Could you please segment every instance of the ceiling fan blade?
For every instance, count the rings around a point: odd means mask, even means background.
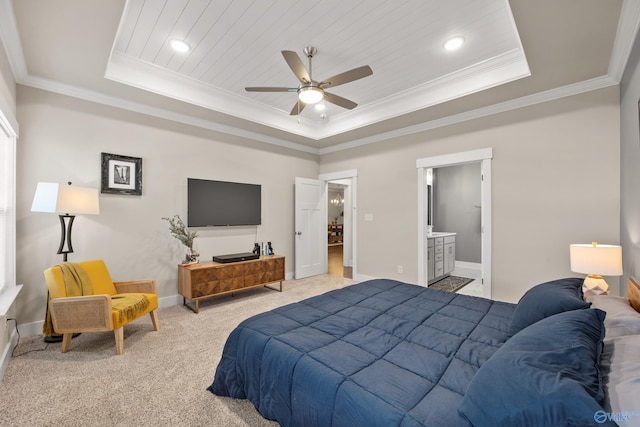
[[[300,82],[305,84],[311,82],[311,78],[304,65],[297,53],[290,51],[281,51],[282,55],[289,66]]]
[[[329,102],[339,106],[347,109],[351,109],[355,108],[358,104],[348,99],[341,97],[337,95],[326,92],[324,92],[324,99]]]
[[[245,90],[249,92],[296,92],[298,88],[276,87],[246,87]]]
[[[323,88],[333,87],[363,78],[373,74],[372,70],[368,65],[353,69],[349,71],[344,72],[334,76],[328,79],[323,80],[319,85]]]
[[[299,100],[298,100],[292,109],[290,113],[290,115],[297,115],[301,112],[302,112],[306,105],[305,103]]]

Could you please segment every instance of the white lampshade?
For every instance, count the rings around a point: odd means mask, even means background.
[[[593,274],[605,276],[619,276],[623,274],[622,263],[622,250],[621,246],[613,245],[602,245],[595,242],[591,244],[574,244],[570,245],[570,255],[571,271],[578,273],[589,274]]]
[[[99,198],[97,189],[67,185],[61,185],[56,183],[38,182],[32,205],[31,211],[36,212],[60,213],[71,214],[99,214]]]
[[[311,86],[306,86],[308,87],[303,87],[298,90],[298,95],[300,100],[306,104],[314,104],[322,100],[324,95],[323,92],[320,88]]]

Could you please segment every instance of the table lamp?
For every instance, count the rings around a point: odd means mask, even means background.
[[[608,285],[602,276],[619,276],[623,274],[622,263],[622,250],[621,246],[613,245],[601,245],[596,242],[592,242],[592,244],[570,244],[570,257],[571,271],[579,273],[587,274],[583,286],[583,292],[585,297],[592,295],[608,294]]]
[[[98,190],[91,188],[72,186],[70,181],[67,186],[56,183],[38,182],[31,209],[32,212],[41,212],[58,213],[61,227],[61,236],[59,248],[57,253],[63,255],[63,261],[66,262],[68,253],[73,253],[71,237],[73,222],[76,214],[99,214],[99,203]]]

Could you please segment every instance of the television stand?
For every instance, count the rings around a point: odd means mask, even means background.
[[[199,310],[199,300],[252,288],[263,287],[282,292],[282,282],[285,278],[285,256],[271,255],[269,256],[262,256],[258,259],[235,262],[220,263],[216,262],[204,262],[188,265],[179,264],[178,269],[178,293],[183,296],[183,305],[198,314]],[[266,285],[280,281],[279,289],[272,288]],[[187,300],[193,301],[193,307],[187,304]]]

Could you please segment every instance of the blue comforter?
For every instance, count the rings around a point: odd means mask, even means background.
[[[229,336],[210,391],[218,395],[250,400],[265,418],[278,421],[282,426],[443,426],[470,425],[457,409],[471,379],[479,368],[507,339],[507,331],[515,305],[435,290],[391,280],[380,279],[365,282],[282,307],[250,318],[240,324]]]

